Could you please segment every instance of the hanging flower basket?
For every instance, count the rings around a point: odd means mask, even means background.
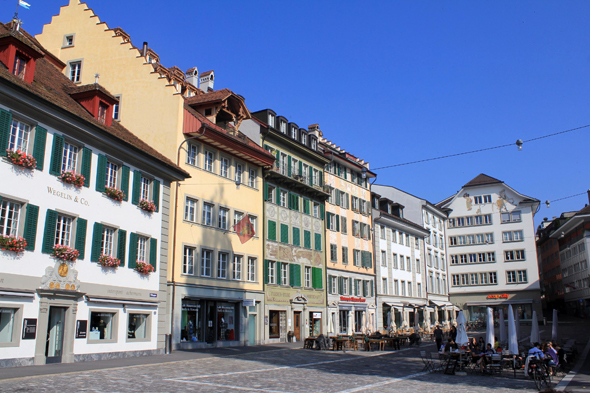
[[[75,173],[75,172],[71,170],[67,170],[67,171],[62,172],[59,178],[62,182],[71,184],[78,188],[83,186],[85,181],[85,177],[83,175]]]
[[[28,169],[32,169],[36,168],[37,163],[36,159],[32,156],[18,150],[14,151],[7,149],[7,159],[14,164],[22,167]]]
[[[53,248],[52,256],[57,259],[63,260],[64,261],[75,262],[79,255],[79,251],[75,249],[68,246],[60,245],[55,245]]]
[[[19,253],[24,251],[27,244],[26,240],[24,238],[15,236],[6,236],[0,235],[0,249],[7,251],[11,251]]]
[[[125,194],[122,190],[118,190],[117,188],[105,187],[105,194],[110,198],[117,201],[123,201]]]
[[[117,268],[120,264],[120,260],[117,258],[107,255],[101,254],[99,258],[99,264],[104,267],[108,267]]]
[[[151,213],[156,211],[156,207],[154,203],[152,201],[148,201],[148,200],[143,199],[139,202],[138,206],[142,209]]]
[[[142,274],[146,274],[146,275],[154,271],[154,267],[152,265],[142,261],[137,261],[136,265],[135,270]]]

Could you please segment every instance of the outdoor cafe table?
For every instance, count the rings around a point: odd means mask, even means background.
[[[306,337],[304,341],[304,349],[312,349],[314,348],[315,340],[318,338],[316,337]]]
[[[339,337],[335,339],[334,340],[333,349],[334,351],[339,350],[348,349],[349,345],[349,338],[347,337],[341,338],[343,337]]]
[[[388,337],[386,336],[382,338],[393,348],[399,350],[400,348],[400,338],[398,337]]]

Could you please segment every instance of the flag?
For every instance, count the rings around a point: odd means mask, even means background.
[[[30,8],[30,4],[22,0],[19,0],[19,5],[26,9],[29,9]]]
[[[253,226],[249,219],[249,215],[245,215],[245,217],[236,224],[233,227],[237,234],[242,244],[243,244],[253,237],[255,234]]]

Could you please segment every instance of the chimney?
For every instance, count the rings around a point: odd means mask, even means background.
[[[319,124],[316,123],[308,126],[308,130],[310,134],[315,135],[318,139],[321,137],[323,137],[323,133],[321,131],[319,127]]]
[[[211,71],[207,71],[201,74],[200,78],[199,79],[200,85],[200,89],[204,92],[206,93],[210,91],[213,91],[214,81],[214,72],[212,69]]]
[[[590,203],[590,188],[588,191],[587,189],[588,199]]]
[[[193,67],[186,71],[185,75],[186,81],[197,88],[199,87],[199,73],[197,67]]]
[[[143,42],[142,55],[144,57],[148,56],[147,55],[148,46],[148,42]]]

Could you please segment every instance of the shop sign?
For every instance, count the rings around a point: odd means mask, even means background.
[[[323,313],[319,312],[313,312],[312,314],[312,318],[315,319],[321,319],[322,315],[321,314]]]
[[[243,299],[243,306],[246,307],[250,307],[255,306],[255,299]]]
[[[81,338],[83,339],[87,337],[87,320],[77,320],[76,323],[76,333],[75,338],[77,339]]]
[[[487,298],[488,299],[508,299],[509,297],[509,295],[507,294],[496,294],[492,295],[488,295]]]
[[[89,201],[83,198],[63,192],[60,191],[52,188],[53,187],[48,186],[47,189],[48,189],[48,193],[56,197],[71,201],[75,203],[78,203],[85,206],[89,206]]]
[[[366,300],[367,299],[355,297],[350,297],[340,296],[340,301],[353,302],[365,302]]]
[[[37,319],[24,319],[24,321],[22,337],[23,340],[30,339],[35,339],[36,335]]]

